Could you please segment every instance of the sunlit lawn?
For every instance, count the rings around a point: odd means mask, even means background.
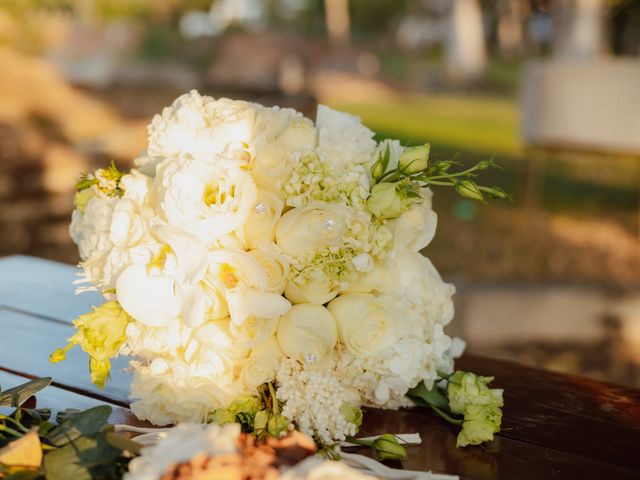
[[[443,148],[485,154],[494,153],[498,156],[520,157],[522,153],[522,147],[519,135],[518,105],[514,100],[482,97],[442,95],[434,96],[412,95],[379,102],[363,103],[338,102],[332,106],[361,116],[365,124],[384,137],[400,138],[403,142],[412,143],[430,142],[435,148]]]

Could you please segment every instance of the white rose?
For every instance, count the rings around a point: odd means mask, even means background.
[[[249,389],[254,389],[260,385],[274,380],[280,361],[285,356],[275,336],[271,336],[264,342],[253,349],[241,371],[240,378]]]
[[[245,224],[241,229],[239,236],[242,236],[245,244],[249,249],[256,248],[258,244],[267,241],[273,241],[275,238],[275,227],[282,214],[284,203],[277,194],[267,191],[258,191],[256,203],[250,210]]]
[[[302,284],[292,281],[287,282],[284,292],[285,297],[294,304],[305,303],[310,303],[322,305],[333,299],[338,293],[338,288],[333,286],[329,278],[325,275],[321,275],[318,279]]]
[[[253,104],[257,111],[254,133],[254,143],[274,144],[288,152],[294,152],[304,150],[310,150],[315,147],[316,139],[316,130],[312,122],[294,109],[275,107],[268,108],[257,104]]]
[[[276,243],[282,248],[284,252],[295,257],[311,251],[335,245],[339,245],[347,228],[347,222],[348,208],[339,204],[331,204],[320,202],[313,202],[305,207],[293,208],[281,217],[276,226]]]
[[[301,362],[305,361],[316,364],[329,361],[337,341],[337,329],[335,317],[323,306],[311,304],[299,304],[293,306],[289,312],[281,317],[278,327],[277,334],[278,343],[287,356]]]
[[[155,188],[158,194],[158,208],[170,226],[184,229],[208,244],[220,237],[241,227],[246,221],[251,209],[255,206],[257,195],[256,187],[251,177],[241,169],[232,165],[225,166],[215,162],[209,162],[186,155],[173,159],[167,159],[158,166],[155,182]]]
[[[437,224],[437,215],[431,206],[431,191],[427,189],[423,189],[421,193],[425,200],[421,203],[413,205],[410,210],[406,211],[395,221],[394,232],[394,240],[393,251],[397,254],[401,254],[405,252],[418,252],[427,246],[431,241],[435,235]]]
[[[214,98],[201,95],[194,90],[177,98],[171,106],[165,108],[160,115],[155,115],[148,129],[148,155],[153,156],[172,156],[184,153],[189,153],[196,156],[203,155],[208,157],[226,150],[230,147],[250,142],[253,135],[253,127],[255,119],[255,108],[248,102]]]
[[[145,221],[134,202],[128,198],[124,198],[116,203],[112,215],[109,235],[109,239],[116,247],[122,247],[134,245],[140,241],[146,233],[148,227]]]
[[[89,200],[86,205],[84,210],[84,214],[78,210],[74,210],[72,217],[72,221],[69,229],[71,238],[79,246],[79,253],[82,260],[86,260],[93,256],[99,256],[106,253],[113,245],[109,237],[113,212],[115,205],[119,200],[102,196],[96,196]]]
[[[327,307],[337,321],[340,340],[354,356],[363,358],[372,357],[382,350],[392,345],[398,340],[400,332],[399,323],[401,319],[398,311],[393,310],[388,300],[383,297],[377,297],[371,294],[346,294],[338,297],[330,302]]]
[[[289,268],[289,263],[286,257],[278,248],[275,244],[265,242],[260,244],[257,248],[247,252],[255,258],[265,271],[267,278],[267,291],[281,294],[284,292],[287,281],[286,279]]]

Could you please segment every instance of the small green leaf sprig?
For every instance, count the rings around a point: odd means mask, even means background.
[[[234,423],[239,423],[243,431],[254,435],[259,439],[268,436],[278,438],[290,430],[290,421],[281,414],[282,409],[280,402],[276,396],[275,389],[272,383],[265,383],[258,388],[259,396],[242,396],[234,401],[229,408],[216,410],[208,416],[208,421],[219,424]]]
[[[430,389],[422,382],[408,392],[406,396],[417,404],[431,408],[436,414],[448,422],[461,428],[457,438],[456,447],[462,447],[472,445],[479,445],[485,442],[493,440],[494,434],[500,431],[502,416],[502,408],[504,403],[501,389],[493,389],[488,386],[494,377],[483,377],[470,372],[457,371],[452,374],[439,373],[440,381],[436,382]]]
[[[113,160],[108,168],[103,169],[99,169],[92,173],[84,173],[76,184],[76,188],[77,192],[81,192],[95,186],[104,193],[111,196],[122,196],[124,192],[120,185],[120,181],[124,175],[124,173],[118,169]]]
[[[404,190],[397,192],[407,198],[420,197],[419,188],[429,186],[446,186],[453,187],[462,197],[483,202],[487,202],[485,198],[513,200],[511,196],[500,187],[491,187],[479,185],[474,179],[481,172],[491,168],[502,169],[492,158],[488,160],[482,160],[472,167],[456,172],[450,171],[454,167],[463,165],[458,161],[459,155],[445,160],[429,161],[430,144],[416,147],[406,147],[400,156],[396,165],[391,165],[391,150],[388,144],[380,153],[378,158],[371,168],[373,186],[385,183],[395,184]]]

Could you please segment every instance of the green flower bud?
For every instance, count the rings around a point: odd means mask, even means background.
[[[400,168],[407,174],[414,174],[423,171],[428,167],[429,162],[430,144],[426,144],[422,146],[410,147],[406,147],[399,159],[398,163]]]
[[[465,408],[463,425],[456,442],[457,447],[463,447],[469,445],[478,445],[486,441],[490,441],[494,439],[494,434],[500,430],[502,414],[500,408],[495,405],[470,405]]]
[[[374,449],[376,457],[381,460],[402,459],[406,457],[406,449],[399,442],[395,435],[389,434],[384,434],[375,440],[372,445]]]
[[[389,219],[398,218],[401,214],[410,209],[411,205],[416,202],[416,198],[406,194],[406,188],[403,189],[401,184],[393,183],[383,182],[374,186],[368,199],[365,207],[375,216],[382,219]]]
[[[502,389],[491,389],[487,386],[494,378],[479,376],[469,372],[457,371],[449,378],[447,389],[447,394],[449,401],[449,407],[451,411],[456,414],[462,414],[469,405],[492,405],[496,407],[503,407]]]
[[[340,412],[342,415],[346,422],[353,424],[359,428],[362,422],[363,414],[361,409],[352,405],[347,402],[343,402],[340,408]]]
[[[217,409],[212,413],[207,416],[207,421],[211,423],[215,423],[219,425],[222,425],[230,423],[236,423],[236,417],[235,413],[231,410],[227,409]]]
[[[463,197],[475,200],[484,201],[484,197],[482,193],[476,183],[470,180],[460,180],[455,182],[454,186],[457,192]]]
[[[272,415],[269,419],[267,425],[267,430],[268,434],[275,438],[279,438],[285,433],[289,431],[289,427],[290,423],[288,419],[281,415]]]
[[[234,411],[238,422],[247,428],[253,428],[255,417],[258,411],[259,411],[263,408],[262,402],[259,397],[253,396],[243,396],[236,399],[231,405],[230,410]]]

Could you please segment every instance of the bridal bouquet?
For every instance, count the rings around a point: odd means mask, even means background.
[[[355,117],[319,105],[315,124],[294,110],[203,96],[194,91],[180,97],[153,119],[148,130],[148,149],[128,174],[113,166],[85,175],[78,184],[70,233],[79,248],[85,279],[103,294],[107,302],[73,322],[77,330],[67,347],[52,353],[52,361],[62,360],[67,350],[77,344],[89,354],[91,379],[102,388],[110,371],[110,358],[122,354],[131,356],[133,413],[157,425],[185,422],[241,423],[244,429],[259,436],[276,435],[294,428],[311,435],[320,445],[331,446],[355,435],[362,416],[360,405],[393,409],[422,402],[463,427],[459,445],[491,439],[500,426],[501,391],[487,388],[488,379],[454,371],[455,346],[443,328],[453,319],[453,286],[444,282],[430,261],[419,253],[433,239],[437,221],[430,185],[451,186],[466,198],[507,197],[501,189],[479,186],[472,177],[495,164],[489,160],[453,174],[456,159],[429,161],[429,145],[405,148],[396,140],[375,141],[374,134]]]

